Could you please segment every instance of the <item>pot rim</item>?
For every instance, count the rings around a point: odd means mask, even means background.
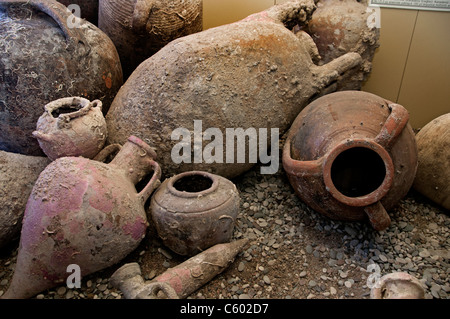
[[[336,146],[325,155],[325,159],[322,170],[323,172],[323,178],[327,191],[338,201],[349,206],[358,207],[364,207],[375,203],[381,200],[389,191],[392,185],[395,171],[393,162],[391,157],[385,148],[384,148],[372,139],[350,139],[342,142]],[[376,153],[382,160],[384,164],[386,172],[385,177],[380,186],[370,193],[362,196],[354,197],[350,197],[345,195],[337,189],[333,182],[331,174],[332,165],[338,156],[342,153],[353,148],[363,148],[368,149]]]
[[[141,148],[145,151],[145,154],[141,154],[142,157],[149,155],[154,160],[158,159],[157,158],[157,154],[155,150],[149,145],[141,139],[133,135],[131,135],[127,140],[127,141],[136,145]]]
[[[186,198],[193,198],[197,197],[204,196],[213,192],[216,191],[219,185],[219,180],[217,176],[211,173],[203,171],[190,171],[188,172],[181,173],[172,177],[169,181],[167,187],[170,192],[175,195],[179,197]],[[211,180],[213,184],[208,188],[202,191],[198,192],[193,192],[179,191],[174,187],[174,183],[183,178],[189,176],[194,176],[197,175],[202,176]]]
[[[68,97],[66,98],[62,98],[51,102],[46,105],[45,106],[45,111],[51,115],[52,116],[52,112],[60,108],[68,106],[68,107],[72,107],[76,108],[76,111],[59,115],[58,117],[61,117],[65,115],[65,114],[69,114],[74,115],[80,113],[85,109],[91,107],[89,107],[91,103],[88,99],[81,97]],[[92,102],[93,106],[96,106],[95,100],[94,102]]]

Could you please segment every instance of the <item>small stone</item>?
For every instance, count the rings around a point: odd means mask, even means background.
[[[170,268],[170,264],[167,260],[163,262],[163,267],[168,268]]]
[[[63,287],[59,287],[56,292],[57,292],[57,294],[62,296],[63,295],[65,294],[67,290],[66,287],[62,286]]]
[[[312,288],[316,286],[317,284],[314,280],[310,280],[308,284],[309,287]]]
[[[337,290],[333,287],[330,287],[330,293],[333,295],[337,294]]]
[[[352,287],[352,283],[351,282],[347,280],[347,281],[344,282],[345,287],[350,288]]]
[[[100,291],[104,292],[107,288],[107,284],[102,284],[97,287],[99,291]]]
[[[302,271],[299,275],[300,278],[306,277],[307,276],[307,272],[306,271]]]
[[[238,271],[241,272],[245,269],[245,265],[244,262],[240,262],[238,266]]]
[[[239,294],[239,299],[251,299],[249,295],[247,294],[241,294],[240,296]]]
[[[263,277],[264,284],[265,283],[269,285],[271,284],[270,278],[266,275]]]

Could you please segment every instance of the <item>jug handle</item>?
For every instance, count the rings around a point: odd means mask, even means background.
[[[104,162],[107,158],[109,156],[114,153],[118,153],[121,149],[123,147],[119,144],[111,144],[102,149],[94,158],[93,160],[101,162]]]
[[[78,43],[83,43],[87,48],[87,43],[82,32],[80,31],[78,27],[69,28],[66,23],[73,14],[63,4],[56,2],[52,2],[48,0],[4,0],[1,2],[9,4],[17,4],[30,5],[34,8],[39,10],[45,13],[51,17],[58,25],[63,32],[68,43],[69,44],[68,49],[73,50]]]
[[[137,195],[140,200],[141,200],[142,204],[144,204],[153,192],[154,190],[160,186],[160,182],[161,174],[162,174],[161,169],[158,163],[152,159],[148,159],[148,164],[153,167],[153,176],[141,192]]]
[[[282,159],[284,168],[287,173],[300,177],[305,176],[318,176],[322,175],[322,169],[324,161],[324,156],[316,160],[306,161],[301,161],[292,159],[291,154],[290,138],[288,137],[284,146]]]
[[[387,149],[391,147],[395,142],[406,126],[408,122],[409,118],[409,114],[407,110],[402,106],[398,104],[394,103],[390,103],[388,106],[391,111],[382,128],[379,134],[375,138],[375,142]]]
[[[381,203],[380,201],[377,202],[371,205],[365,207],[364,210],[368,217],[371,224],[375,230],[380,231],[384,230],[389,227],[390,223],[391,225],[391,220],[387,212],[384,207]]]

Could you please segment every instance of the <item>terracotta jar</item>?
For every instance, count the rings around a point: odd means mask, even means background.
[[[80,9],[80,12],[81,18],[85,19],[95,25],[99,24],[98,23],[99,0],[58,0],[58,2],[60,2],[66,6],[74,5],[78,5]]]
[[[92,159],[102,150],[107,138],[107,133],[106,122],[102,112],[102,103],[98,100],[91,102],[89,100],[79,97],[70,97],[57,100],[50,103],[45,106],[45,111],[38,120],[37,125],[37,130],[33,132],[33,136],[38,139],[39,145],[47,156],[52,160],[62,157],[81,156]]]
[[[75,27],[68,24],[72,15],[63,4],[53,0],[0,0],[0,150],[28,155],[44,155],[37,141],[32,135],[38,119],[42,114],[42,106],[60,98],[71,96],[79,96],[90,100],[101,99],[105,115],[118,90],[123,83],[122,72],[119,57],[112,41],[100,30],[89,22],[79,19],[79,26]]]
[[[154,160],[156,155],[150,147],[133,135],[109,164],[80,157],[65,157],[55,160],[41,173],[30,195],[24,216],[16,266],[11,283],[3,298],[29,298],[42,291],[63,283],[68,276],[67,267],[72,264],[78,265],[83,276],[114,265],[135,249],[146,234],[147,220],[144,204],[158,184],[161,171],[159,166]],[[144,188],[138,193],[135,185],[151,173],[152,177]]]
[[[416,138],[418,149],[418,158],[419,162],[416,177],[414,183],[414,188],[419,192],[444,208],[450,211],[450,112],[438,117],[427,124],[417,133]]]
[[[317,66],[312,61],[318,50],[313,41],[305,32],[293,33],[290,29],[297,24],[305,25],[315,8],[314,1],[298,0],[274,6],[265,11],[252,15],[241,21],[210,29],[175,40],[170,43],[140,65],[128,79],[117,95],[106,117],[109,143],[122,143],[129,134],[135,134],[155,146],[161,156],[160,161],[167,176],[195,170],[206,171],[229,178],[235,177],[250,169],[258,161],[230,159],[225,159],[225,153],[237,153],[241,147],[248,153],[250,146],[244,132],[255,130],[259,144],[268,148],[252,146],[252,150],[258,148],[259,156],[273,146],[278,160],[278,147],[271,135],[283,134],[288,129],[298,114],[308,103],[328,89],[345,72],[360,65],[361,57],[356,53],[348,53],[323,66]],[[204,150],[212,141],[218,153],[212,161],[197,158],[194,153],[196,146],[183,152],[187,159],[177,163],[172,157],[172,152],[179,143],[194,144],[190,136],[199,137]],[[244,142],[230,143],[227,150],[226,140],[234,137],[226,132],[232,128],[239,139],[244,138]],[[202,133],[210,128],[221,131],[208,139]],[[201,132],[194,133],[195,121],[201,122]]]
[[[194,255],[216,244],[228,242],[231,240],[236,218],[239,212],[240,197],[236,186],[230,181],[220,176],[201,171],[193,171],[179,174],[163,182],[152,198],[150,206],[150,212],[158,234],[168,248],[180,255]]]
[[[316,44],[321,57],[320,64],[327,63],[349,52],[355,52],[361,55],[363,62],[359,67],[353,69],[345,74],[336,82],[337,90],[360,90],[362,85],[369,75],[372,68],[372,61],[376,50],[379,46],[380,29],[376,27],[376,23],[372,19],[373,13],[368,8],[367,4],[356,0],[321,0],[317,2],[317,8],[307,26],[307,31],[311,36]]]
[[[19,238],[20,234],[21,225],[28,198],[39,175],[51,161],[45,157],[36,157],[0,151],[0,249]]]
[[[298,115],[289,132],[283,151],[283,166],[293,187],[301,199],[315,210],[335,219],[353,221],[360,221],[368,219],[376,230],[382,230],[390,226],[390,218],[387,211],[406,195],[412,185],[417,167],[417,148],[413,132],[408,122],[409,114],[403,107],[372,94],[359,91],[344,91],[323,96],[310,104]]]
[[[173,0],[169,1],[161,0],[100,0],[99,17],[99,26],[114,42],[118,50],[124,70],[125,78],[129,76],[140,63],[151,56],[164,46],[174,39],[194,33],[202,31],[203,26],[202,11],[202,0]]]

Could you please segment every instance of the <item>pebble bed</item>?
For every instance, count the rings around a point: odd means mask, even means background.
[[[295,194],[282,168],[276,175],[260,175],[258,166],[234,181],[241,194],[241,209],[233,235],[234,239],[250,238],[249,244],[231,266],[189,297],[195,299],[370,299],[370,286],[376,276],[401,271],[413,275],[423,283],[427,299],[448,299],[450,290],[449,275],[450,241],[449,236],[450,218],[448,213],[413,190],[389,212],[393,224],[385,231],[377,232],[367,223],[334,221],[310,209]],[[119,299],[123,297],[121,292],[109,283],[110,275],[125,262],[139,262],[145,279],[149,280],[186,259],[165,248],[157,237],[151,226],[148,234],[136,251],[131,254],[120,264],[83,278],[81,289],[72,289],[62,286],[43,292],[34,298],[39,299]],[[4,293],[11,279],[15,265],[18,243],[0,253],[0,296]],[[379,273],[370,271],[372,264],[379,266]]]

